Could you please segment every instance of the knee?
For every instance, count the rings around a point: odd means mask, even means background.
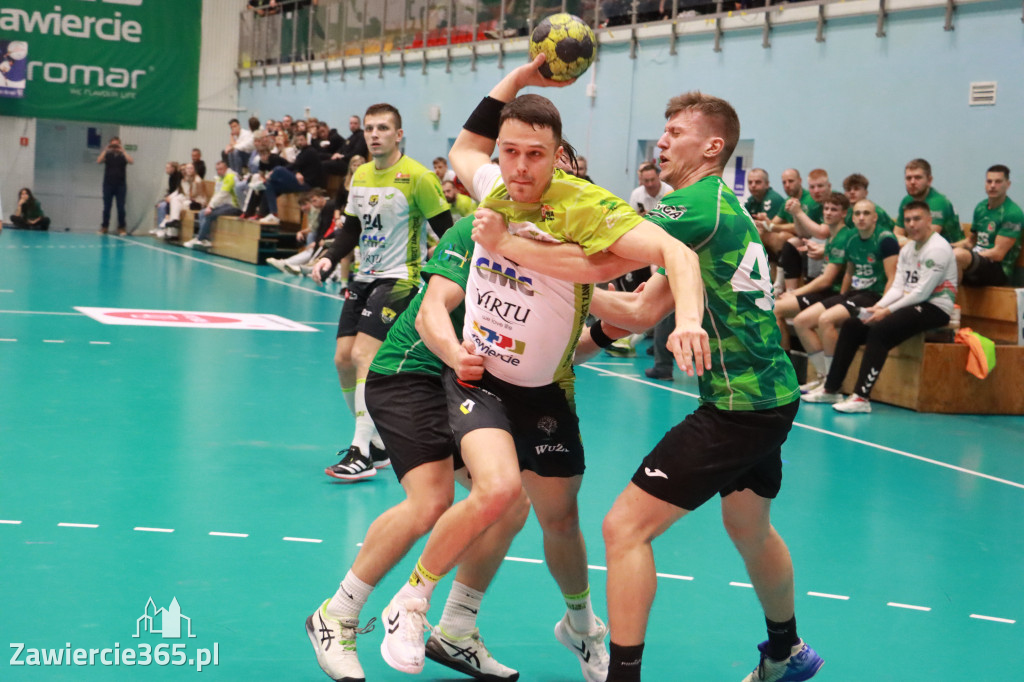
[[[518,533],[524,526],[529,516],[531,506],[528,495],[521,488],[519,496],[513,502],[506,512],[502,520],[503,525],[511,532]]]
[[[438,520],[451,505],[453,501],[453,492],[449,489],[446,494],[439,491],[435,494],[421,499],[410,500],[410,524],[420,537],[430,532]]]
[[[353,366],[368,368],[375,356],[377,348],[369,349],[361,347],[357,346],[352,348],[350,355],[350,361]]]
[[[501,482],[491,485],[481,485],[476,481],[467,500],[472,506],[475,516],[489,526],[501,520],[511,511],[517,508],[518,500],[522,492],[518,481],[505,483]]]
[[[339,371],[350,371],[355,369],[355,364],[351,352],[345,350],[337,347],[334,358],[336,369]]]
[[[723,524],[727,533],[736,547],[748,547],[764,542],[770,533],[771,525],[767,520],[757,521],[741,520],[727,514],[723,514]]]
[[[630,545],[640,541],[640,534],[634,526],[632,518],[616,505],[608,513],[605,517],[602,524],[602,534],[607,552],[613,554]]]

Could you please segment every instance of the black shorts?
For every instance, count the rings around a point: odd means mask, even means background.
[[[521,387],[510,384],[485,373],[483,379],[472,384],[459,381],[452,370],[446,368],[443,377],[448,407],[448,418],[456,443],[460,443],[465,435],[477,429],[492,428],[503,430],[511,434],[515,443],[520,469],[531,471],[540,476],[565,478],[584,474],[584,455],[578,420],[573,406],[563,390],[556,383],[540,387]]]
[[[690,511],[697,509],[717,493],[724,497],[732,492],[747,489],[764,498],[774,499],[781,488],[782,474],[781,447],[787,438],[799,407],[798,400],[784,406],[758,411],[726,411],[710,405],[703,405],[670,430],[646,457],[632,478],[634,484],[656,498]]]
[[[846,294],[839,294],[828,297],[821,301],[823,305],[826,309],[839,305],[845,305],[850,312],[851,316],[856,316],[861,308],[871,307],[881,299],[881,295],[871,291],[857,291]]]
[[[417,287],[407,280],[381,279],[370,282],[351,282],[346,290],[344,304],[340,315],[337,333],[338,338],[356,335],[361,332],[382,341],[386,339],[387,334],[394,321],[407,307],[418,291]]]
[[[819,302],[822,302],[835,294],[830,290],[825,290],[823,291],[818,291],[799,296],[796,297],[801,311]]]
[[[1006,285],[1008,281],[1001,263],[980,255],[976,252],[971,252],[972,259],[970,264],[963,272],[963,284],[973,286],[1001,286]]]
[[[449,426],[445,394],[440,376],[416,373],[380,374],[371,370],[366,378],[365,397],[368,410],[380,435],[399,481],[410,471],[418,466],[452,457],[455,470],[463,466]]]

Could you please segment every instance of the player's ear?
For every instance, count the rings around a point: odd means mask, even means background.
[[[718,157],[722,152],[725,145],[724,139],[720,137],[713,137],[708,140],[705,152],[705,156],[712,157]]]

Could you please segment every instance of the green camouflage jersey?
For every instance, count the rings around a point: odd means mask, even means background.
[[[893,231],[896,224],[890,215],[880,206],[875,203],[877,218],[876,227],[883,230]],[[855,226],[853,222],[853,206],[851,205],[845,217],[845,223],[846,227],[855,230]]]
[[[745,203],[745,208],[752,216],[761,213],[765,213],[769,219],[773,218],[783,210],[785,202],[785,198],[770,187],[769,186],[763,199],[759,200],[752,195],[748,197]]]
[[[898,256],[900,249],[898,242],[893,233],[876,227],[871,236],[866,239],[861,238],[856,230],[847,242],[845,251],[844,262],[852,265],[853,271],[851,291],[870,291],[880,294],[884,294],[887,284],[887,279],[884,267],[884,259],[891,256]]]
[[[432,375],[440,375],[443,368],[443,362],[425,345],[415,327],[415,321],[426,290],[425,286],[412,300],[406,310],[396,319],[370,367],[375,372],[386,375],[408,372]],[[443,235],[434,251],[434,255],[422,269],[424,276],[440,275],[456,283],[465,290],[467,279],[469,274],[474,243],[471,238],[473,216],[469,216],[460,220]],[[465,310],[463,302],[450,313],[453,326],[457,333],[462,328]]]
[[[698,254],[705,291],[705,313],[702,326],[708,332],[713,367],[699,378],[701,401],[725,410],[762,410],[789,404],[800,397],[795,371],[781,345],[781,336],[773,311],[772,285],[767,254],[750,216],[720,176],[709,176],[694,184],[666,195],[659,206],[644,218],[659,225]]]
[[[933,225],[941,226],[941,234],[950,244],[962,240],[964,236],[958,215],[948,198],[930,187],[924,201],[930,206]],[[915,198],[907,194],[901,202],[896,219],[896,226],[903,228],[903,208]]]
[[[799,200],[804,211],[808,216],[812,220],[820,224],[824,222],[823,215],[823,207],[812,198],[808,190],[803,189]],[[792,215],[783,208],[777,215],[784,223],[793,223],[794,219]]]
[[[971,230],[976,236],[976,249],[990,249],[994,247],[997,235],[1013,239],[1015,243],[1006,254],[1001,263],[1002,268],[1006,274],[1008,281],[1012,279],[1014,266],[1022,247],[1021,237],[1024,220],[1024,213],[1018,205],[1007,197],[999,207],[989,210],[987,199],[981,202],[975,207]]]

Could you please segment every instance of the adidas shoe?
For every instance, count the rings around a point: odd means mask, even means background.
[[[369,448],[372,462],[375,469],[385,468],[390,466],[390,459],[385,448],[376,446],[371,440]]]
[[[801,394],[806,394],[824,385],[824,378],[819,376],[819,377],[809,382],[800,385],[799,388]]]
[[[834,410],[844,413],[871,413],[871,405],[870,401],[852,393],[848,398],[832,405]]]
[[[789,657],[780,661],[773,660],[766,654],[768,644],[766,640],[757,646],[760,653],[760,662],[753,672],[745,678],[743,682],[801,682],[811,679],[824,664],[824,660],[811,648],[801,640],[793,646]]]
[[[423,633],[431,629],[426,619],[426,614],[429,608],[429,602],[422,598],[396,596],[383,612],[382,619],[385,631],[381,647],[382,656],[389,666],[399,671],[414,674],[422,671],[425,658],[425,645]]]
[[[337,682],[365,682],[365,675],[357,657],[356,646],[356,634],[364,634],[373,630],[375,619],[371,619],[364,628],[358,628],[358,619],[353,618],[335,619],[327,614],[326,607],[330,600],[326,600],[306,621],[306,630],[315,651],[319,665],[328,676]]]
[[[518,672],[496,661],[487,649],[477,630],[465,637],[457,638],[448,637],[439,627],[434,627],[425,646],[426,657],[440,664],[477,679],[495,682],[507,680],[512,681],[518,680],[519,676]]]
[[[803,401],[811,403],[836,403],[843,400],[843,396],[839,393],[826,392],[823,385],[800,396]]]
[[[570,626],[567,612],[554,628],[556,639],[575,654],[579,660],[584,679],[588,682],[605,682],[608,673],[609,657],[604,640],[608,629],[600,619],[596,619],[598,627],[594,632],[587,634],[577,632]]]
[[[343,457],[339,463],[325,469],[325,473],[329,476],[343,480],[353,481],[371,477],[377,474],[370,458],[363,455],[360,449],[356,446],[350,446],[347,450],[339,451],[338,455]]]

